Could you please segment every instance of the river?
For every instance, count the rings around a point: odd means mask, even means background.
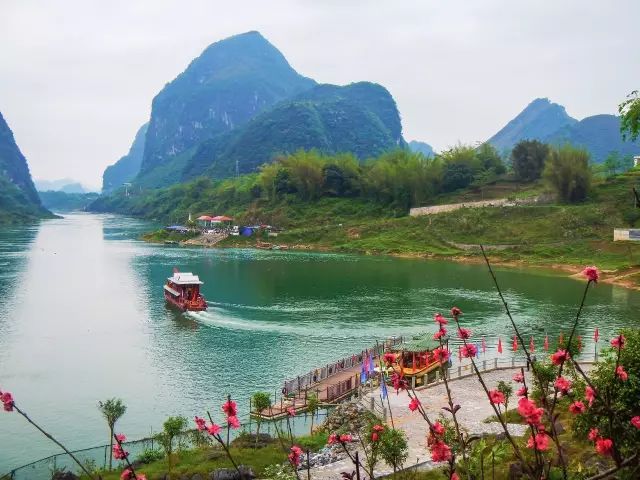
[[[228,392],[236,397],[245,415],[249,396],[257,390],[278,391],[284,379],[352,353],[390,335],[408,335],[434,330],[432,315],[458,305],[465,313],[464,320],[477,338],[483,334],[492,350],[499,335],[508,353],[512,332],[484,266],[444,262],[350,255],[170,247],[147,244],[136,239],[151,226],[143,221],[107,215],[71,214],[30,227],[3,228],[0,232],[0,389],[11,391],[20,406],[73,450],[108,442],[108,431],[96,407],[98,400],[121,396],[128,408],[117,429],[136,439],[158,430],[167,415],[202,415],[207,408],[216,413]],[[511,307],[527,338],[534,334],[539,347],[546,331],[552,337],[569,330],[584,284],[552,272],[498,268],[498,275]],[[621,325],[639,325],[640,293],[600,284],[589,295],[580,330],[587,350],[593,350],[592,333],[596,325],[605,339]],[[59,450],[17,415],[0,412],[0,473]],[[205,283],[202,291],[211,305],[207,312],[187,315],[165,307],[161,286],[174,267],[198,274]]]

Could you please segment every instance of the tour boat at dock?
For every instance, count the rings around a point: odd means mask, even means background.
[[[207,309],[207,303],[200,291],[200,287],[203,283],[198,276],[188,272],[180,272],[174,269],[173,276],[168,278],[164,288],[164,295],[167,302],[184,311],[203,311]]]

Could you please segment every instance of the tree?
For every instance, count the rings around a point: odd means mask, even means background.
[[[589,192],[591,185],[591,171],[589,165],[589,153],[584,149],[576,148],[569,145],[565,145],[557,148],[552,148],[545,163],[544,176],[545,180],[555,189],[559,197],[563,201],[573,203],[585,200]]]
[[[628,137],[631,142],[636,140],[640,134],[640,98],[638,90],[634,90],[628,95],[626,100],[619,104],[618,110],[621,117],[620,127],[623,140],[627,140]]]
[[[380,436],[380,440],[379,453],[385,462],[393,467],[395,473],[401,467],[408,457],[408,446],[406,434],[401,430],[391,428],[387,428]]]
[[[270,408],[272,404],[270,395],[265,392],[256,392],[252,397],[252,402],[254,411],[258,414],[256,417],[257,428],[256,429],[256,447],[258,442],[259,436],[259,431],[261,426],[261,422],[262,418],[260,414],[261,412]]]
[[[443,173],[442,188],[444,192],[449,192],[466,187],[473,182],[474,176],[472,168],[467,163],[447,163],[444,167]]]
[[[167,457],[169,472],[170,473],[172,468],[173,440],[187,427],[187,419],[181,416],[175,417],[168,417],[163,426],[163,432],[156,435],[156,438],[162,446],[165,451]]]
[[[311,419],[310,434],[313,434],[314,419],[316,415],[319,408],[320,403],[318,397],[315,393],[307,395],[307,411],[311,414]]]
[[[611,151],[604,160],[603,165],[605,170],[609,176],[614,176],[617,172],[623,168],[622,159],[618,151]]]
[[[118,398],[112,398],[103,402],[99,400],[98,405],[100,411],[107,422],[110,434],[110,446],[109,467],[110,471],[112,469],[113,449],[113,441],[116,422],[126,413],[126,407],[122,400]]]
[[[497,390],[503,394],[505,399],[504,405],[505,415],[505,422],[506,420],[506,414],[508,407],[508,402],[513,392],[513,388],[511,384],[502,380],[500,380],[497,385]]]
[[[476,157],[479,161],[485,171],[490,171],[499,175],[505,173],[506,168],[502,160],[502,158],[495,147],[489,143],[485,142],[478,146],[476,150]]]
[[[523,140],[517,143],[512,151],[511,156],[512,166],[516,179],[525,182],[531,182],[540,178],[544,168],[545,160],[549,152],[549,146],[537,140]]]

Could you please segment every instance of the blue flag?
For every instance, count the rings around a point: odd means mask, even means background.
[[[374,364],[373,357],[370,353],[369,358],[369,373],[372,374],[376,371],[375,370]]]
[[[476,349],[476,357],[479,358],[480,358],[480,346],[477,342],[475,343]]]
[[[366,359],[363,359],[363,362],[361,366],[361,383],[363,384],[366,382],[367,378],[367,374],[365,369],[366,367]]]
[[[380,387],[381,391],[381,396],[383,400],[387,398],[387,388],[385,380],[385,376],[383,375],[381,379]]]

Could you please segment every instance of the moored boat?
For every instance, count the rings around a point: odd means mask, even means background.
[[[164,287],[164,295],[167,302],[183,311],[203,311],[207,309],[207,303],[200,291],[200,287],[203,283],[198,276],[188,272],[180,272],[175,269],[172,277],[169,277]]]

